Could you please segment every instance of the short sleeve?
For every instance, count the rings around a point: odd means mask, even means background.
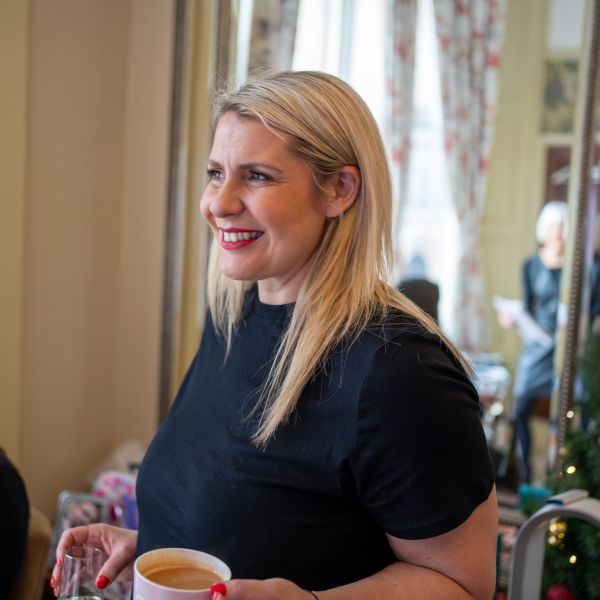
[[[494,482],[494,476],[486,441],[480,421],[478,396],[468,377],[437,338],[428,334],[405,335],[381,348],[376,355],[369,375],[363,384],[358,408],[355,457],[353,466],[359,497],[364,506],[385,533],[404,539],[425,539],[450,531],[465,521],[475,508],[489,496]]]

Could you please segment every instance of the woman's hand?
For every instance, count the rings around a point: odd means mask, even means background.
[[[113,581],[134,560],[137,542],[137,532],[104,524],[94,524],[85,526],[71,528],[63,532],[58,544],[56,552],[56,563],[52,572],[51,585],[56,595],[60,586],[64,556],[72,546],[91,546],[101,549],[108,557],[101,569],[96,582],[98,588],[103,589]]]
[[[515,319],[511,316],[505,313],[500,312],[498,315],[498,323],[502,329],[511,329],[515,328],[517,324]]]
[[[309,592],[299,587],[290,581],[279,578],[264,580],[254,580],[244,579],[232,580],[225,583],[217,584],[211,588],[211,600],[315,600],[315,597]]]

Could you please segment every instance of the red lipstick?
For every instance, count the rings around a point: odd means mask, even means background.
[[[254,230],[250,230],[235,228],[230,228],[224,229],[220,228],[221,236],[221,246],[227,250],[237,250],[249,246],[262,236],[262,232]]]

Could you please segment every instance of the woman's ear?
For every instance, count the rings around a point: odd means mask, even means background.
[[[339,217],[349,209],[354,203],[360,190],[361,182],[361,175],[359,170],[356,166],[346,165],[330,178],[327,187],[331,194],[326,202],[325,211],[326,218],[335,218]]]

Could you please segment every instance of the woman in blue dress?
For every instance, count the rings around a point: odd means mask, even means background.
[[[538,251],[524,262],[522,273],[523,300],[525,310],[548,336],[548,342],[541,338],[525,339],[517,366],[514,391],[514,404],[515,432],[519,447],[525,481],[530,481],[531,475],[530,454],[531,436],[528,422],[538,400],[550,396],[554,381],[554,342],[559,306],[559,285],[564,256],[568,209],[567,204],[561,201],[551,201],[543,207],[536,224],[536,236],[539,246]],[[514,326],[514,322],[504,315],[500,315],[500,324],[507,328]]]

